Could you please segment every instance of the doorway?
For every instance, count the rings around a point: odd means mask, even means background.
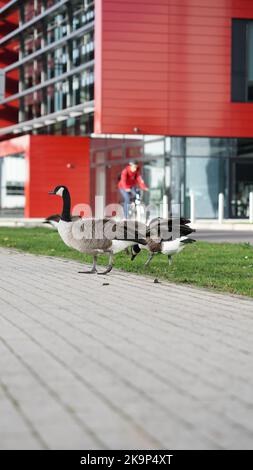
[[[0,160],[0,217],[19,217],[24,215],[25,197],[24,191],[25,179],[25,165],[24,154],[16,154],[3,157]]]
[[[245,218],[249,217],[249,194],[253,189],[253,159],[244,159],[239,161],[234,159],[231,161],[230,184],[230,218]]]

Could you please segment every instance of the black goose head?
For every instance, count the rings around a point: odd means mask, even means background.
[[[68,194],[69,194],[68,188],[66,186],[62,185],[59,185],[55,187],[54,190],[48,192],[50,193],[47,194],[53,195],[57,195],[63,197]]]
[[[71,220],[70,210],[71,204],[70,195],[69,191],[67,187],[63,185],[59,185],[55,187],[53,191],[49,191],[49,194],[53,195],[57,195],[62,197],[63,199],[63,208],[61,216],[61,219],[67,222],[70,222]]]
[[[138,244],[134,245],[131,248],[131,261],[133,261],[138,254],[139,254],[141,250]]]

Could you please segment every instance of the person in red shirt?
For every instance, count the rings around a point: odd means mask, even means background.
[[[125,167],[121,173],[120,179],[118,183],[118,187],[124,201],[124,215],[127,219],[128,214],[128,210],[130,199],[131,194],[135,196],[136,192],[136,188],[139,186],[142,190],[146,191],[149,190],[141,176],[139,167],[137,162],[129,162],[129,164]]]

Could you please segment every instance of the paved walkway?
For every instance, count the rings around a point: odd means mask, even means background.
[[[253,244],[253,231],[223,230],[206,230],[198,229],[196,233],[194,233],[194,238],[201,241],[206,241],[214,243],[216,242],[227,243],[248,243]]]
[[[0,449],[76,449],[150,448],[179,449],[218,449],[253,448],[253,301],[168,283],[154,284],[152,279],[114,271],[106,277],[81,275],[77,272],[81,265],[75,262],[0,250]]]

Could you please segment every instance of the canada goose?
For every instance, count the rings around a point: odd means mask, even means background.
[[[49,224],[50,225],[57,230],[58,230],[58,224],[61,218],[62,217],[58,214],[54,214],[49,216],[41,223],[45,224]],[[71,220],[77,220],[81,218],[80,216],[71,216]]]
[[[103,274],[107,274],[112,270],[113,254],[117,253],[122,250],[136,243],[142,243],[142,239],[138,238],[133,220],[132,228],[125,225],[125,221],[116,223],[115,220],[107,218],[102,219],[86,218],[88,219],[72,218],[70,213],[71,203],[70,193],[66,186],[60,185],[48,194],[61,196],[63,200],[63,209],[57,227],[58,233],[66,245],[80,252],[93,255],[93,265],[91,270],[83,272],[88,274],[92,273]],[[109,253],[109,263],[105,271],[100,273],[97,272],[97,255]],[[145,231],[146,227],[143,223],[143,232],[145,237]]]
[[[45,220],[41,223],[50,225],[54,228],[57,229],[59,221],[60,221],[60,217],[62,217],[58,214],[54,214],[50,216],[45,219]]]
[[[180,252],[188,244],[196,241],[187,236],[196,231],[187,225],[191,221],[181,217],[179,221],[171,219],[162,219],[158,218],[152,220],[149,225],[149,229],[147,232],[147,239],[141,244],[143,245],[136,244],[131,247],[132,254],[131,258],[132,262],[142,248],[149,250],[149,256],[145,264],[146,267],[150,262],[156,253],[161,253],[168,256],[169,264],[172,264],[172,256]],[[173,240],[172,238],[173,234],[172,229],[180,236]],[[174,221],[175,227],[172,226]]]

